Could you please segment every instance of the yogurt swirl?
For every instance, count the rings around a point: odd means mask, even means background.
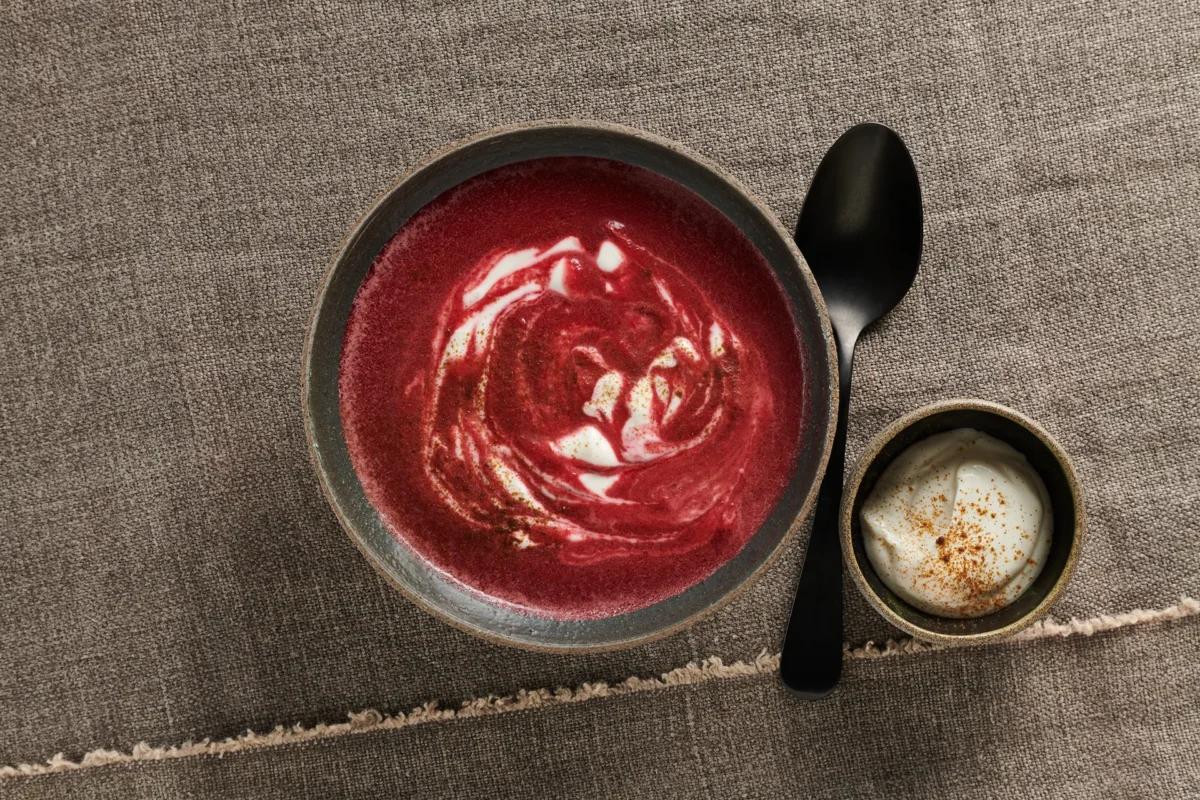
[[[689,552],[720,532],[737,526],[740,504],[729,501],[740,486],[758,425],[772,410],[765,365],[718,314],[698,287],[673,265],[639,245],[619,221],[609,221],[603,240],[585,242],[578,236],[489,254],[451,292],[438,318],[422,422],[423,468],[438,498],[466,523],[482,533],[501,533],[517,551],[551,547],[563,563],[586,564],[638,554],[668,555]]]

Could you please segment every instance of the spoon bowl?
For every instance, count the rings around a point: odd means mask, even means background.
[[[796,228],[796,241],[816,278],[839,336],[861,330],[891,310],[905,295],[915,279],[922,251],[923,213],[917,173],[909,152],[897,134],[882,125],[868,123],[852,127],[833,145],[816,172]]]

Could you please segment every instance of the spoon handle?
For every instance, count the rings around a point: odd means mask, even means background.
[[[838,520],[842,496],[846,430],[854,350],[857,337],[840,337],[835,327],[835,338],[838,344],[840,393],[836,429],[828,464],[818,495],[809,543],[798,586],[782,651],[780,671],[783,682],[797,693],[815,699],[826,695],[834,689],[840,679],[843,653],[843,623],[842,558]]]

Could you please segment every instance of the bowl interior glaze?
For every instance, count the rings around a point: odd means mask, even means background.
[[[350,234],[327,275],[311,322],[303,363],[303,408],[310,453],[323,489],[342,526],[371,563],[393,584],[420,606],[461,629],[502,643],[542,650],[602,650],[630,645],[671,633],[722,604],[765,567],[786,540],[801,527],[814,502],[816,490],[828,458],[837,401],[833,341],[826,312],[810,272],[785,230],[757,201],[721,170],[670,142],[622,126],[568,121],[539,123],[491,131],[433,157],[398,183],[372,208]],[[764,256],[786,293],[799,336],[804,371],[806,418],[795,467],[780,501],[741,552],[706,579],[679,594],[634,612],[593,620],[555,620],[487,598],[436,569],[391,534],[367,499],[352,466],[340,422],[338,376],[343,337],[355,294],[378,253],[411,216],[442,193],[479,174],[507,164],[553,156],[593,156],[624,162],[651,170],[693,191],[730,218]]]

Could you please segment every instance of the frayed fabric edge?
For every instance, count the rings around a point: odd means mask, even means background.
[[[465,701],[458,708],[442,708],[433,700],[406,712],[387,714],[371,709],[350,713],[346,722],[280,726],[262,733],[250,731],[235,737],[217,740],[207,738],[168,746],[153,746],[144,742],[136,744],[129,752],[96,748],[75,762],[59,753],[43,763],[0,767],[0,779],[38,776],[114,765],[228,755],[350,735],[393,730],[437,722],[461,720],[633,694],[718,680],[777,673],[781,655],[764,650],[754,659],[726,664],[718,656],[692,662],[652,678],[631,677],[617,683],[593,682],[570,688],[523,690],[507,696],[490,695]],[[1043,619],[1009,641],[1022,641],[1090,635],[1137,625],[1170,621],[1200,615],[1200,601],[1185,596],[1176,605],[1154,610],[1133,610],[1128,612],[1064,622]],[[847,660],[874,659],[942,650],[946,647],[909,638],[845,647]]]

